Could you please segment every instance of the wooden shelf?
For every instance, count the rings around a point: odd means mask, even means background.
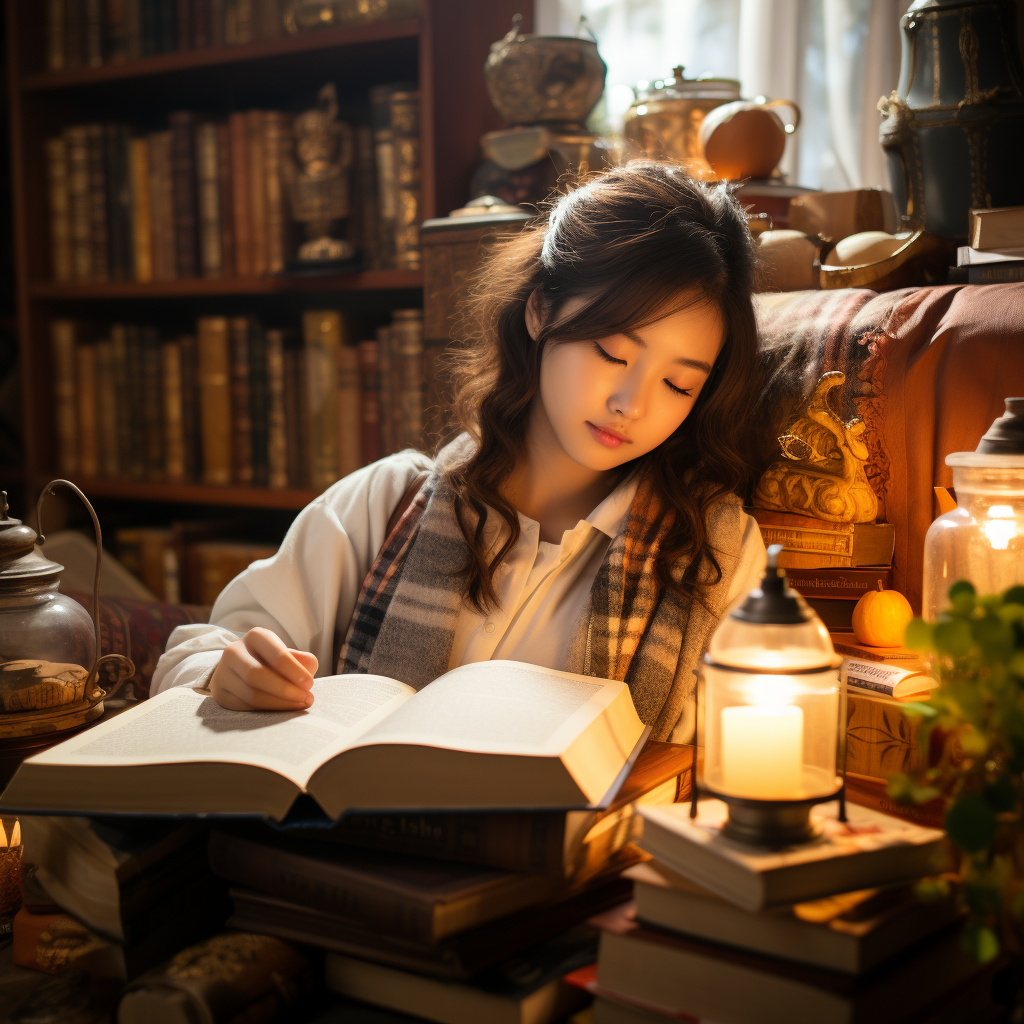
[[[161,483],[100,479],[74,480],[89,497],[167,503],[269,508],[298,511],[318,496],[316,491],[300,489],[275,489],[240,485],[216,486],[193,483]]]
[[[21,89],[25,92],[51,91],[219,66],[392,40],[416,38],[421,33],[418,18],[374,22],[315,31],[231,46],[193,50],[181,50],[147,57],[127,62],[32,75],[21,79]]]
[[[28,285],[31,298],[54,300],[97,300],[277,294],[311,292],[407,290],[423,288],[423,273],[419,270],[380,270],[324,275],[206,279],[198,278],[171,281],[137,282],[38,282]]]

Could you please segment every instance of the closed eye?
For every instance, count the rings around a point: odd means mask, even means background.
[[[626,360],[619,359],[612,356],[596,342],[594,342],[594,346],[600,357],[610,363],[618,365],[627,365]]]
[[[666,379],[665,382],[674,393],[687,397],[692,397],[692,389],[683,389],[676,386]]]

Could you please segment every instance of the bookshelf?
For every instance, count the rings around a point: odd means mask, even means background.
[[[250,297],[260,313],[300,316],[305,308],[358,309],[363,315],[422,304],[423,274],[417,270],[359,270],[321,275],[205,278],[153,281],[54,282],[51,266],[45,140],[72,124],[110,120],[152,125],[175,109],[191,109],[217,116],[257,107],[295,111],[311,107],[322,83],[335,81],[344,113],[346,103],[365,102],[369,87],[391,81],[416,80],[421,96],[420,147],[423,219],[442,215],[465,202],[470,176],[480,158],[479,136],[503,125],[486,96],[482,69],[490,44],[505,34],[522,5],[516,0],[420,0],[417,17],[339,27],[227,46],[169,52],[102,66],[46,71],[46,4],[5,0],[18,335],[23,389],[24,465],[7,470],[7,481],[21,480],[25,512],[57,469],[49,324],[54,317],[79,316],[111,321],[130,317],[156,321],[210,315],[221,299],[237,314]],[[316,495],[309,490],[99,479],[76,480],[102,512],[121,522],[174,516],[176,506],[296,512]],[[523,29],[529,29],[532,16],[526,9]]]

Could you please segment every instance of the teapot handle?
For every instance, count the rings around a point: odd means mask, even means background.
[[[86,507],[93,522],[97,550],[94,581],[92,615],[95,633],[96,659],[87,678],[85,687],[86,699],[92,704],[111,697],[118,692],[126,680],[135,673],[135,667],[130,657],[130,637],[126,634],[128,656],[117,654],[101,655],[101,628],[99,612],[99,588],[102,552],[102,535],[98,518],[92,505],[83,492],[73,483],[65,479],[56,479],[47,484],[40,493],[36,508],[37,542],[41,547],[45,542],[41,521],[41,510],[44,497],[53,493],[56,486],[63,485],[72,490],[81,500]],[[117,662],[126,670],[110,691],[99,690],[92,696],[91,686],[97,680],[100,664]]]
[[[792,134],[796,131],[800,124],[801,118],[801,112],[799,106],[793,101],[782,99],[763,99],[759,98],[759,102],[766,108],[782,106],[789,107],[793,112],[793,120],[784,124],[784,130],[787,135]]]

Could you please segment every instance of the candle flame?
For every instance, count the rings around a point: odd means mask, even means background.
[[[12,830],[11,841],[11,846],[16,847],[21,845],[21,834],[20,821],[16,819]]]
[[[0,849],[7,848],[8,844],[4,828],[2,821],[0,821]]]

